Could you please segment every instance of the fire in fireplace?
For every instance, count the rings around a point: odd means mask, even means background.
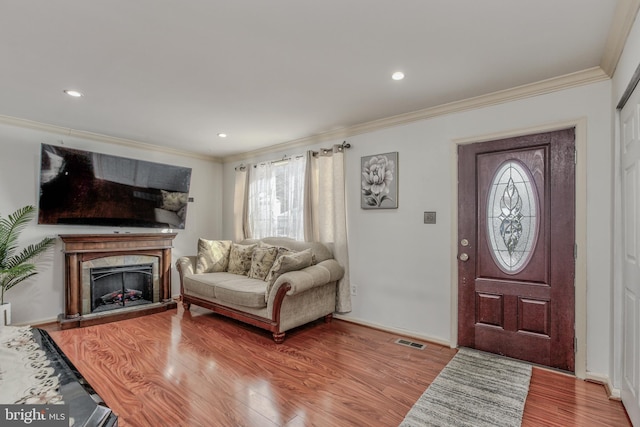
[[[153,263],[146,264],[126,265],[100,267],[94,267],[90,269],[91,313],[96,313],[124,308],[133,306],[153,303]]]

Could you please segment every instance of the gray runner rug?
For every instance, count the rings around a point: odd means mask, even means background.
[[[440,373],[407,414],[400,427],[434,426],[487,427],[502,426],[506,427],[521,426],[523,411],[529,388],[532,368],[529,364],[487,353],[465,348],[461,348],[455,356]]]

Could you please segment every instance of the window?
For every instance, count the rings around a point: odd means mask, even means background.
[[[288,237],[298,240],[304,240],[304,218],[303,214],[305,173],[306,161],[303,155],[286,160],[259,164],[252,167],[249,173],[248,217],[252,238],[262,238],[271,236]]]
[[[507,274],[514,274],[520,271],[526,266],[532,255],[539,228],[538,205],[537,194],[535,190],[533,181],[527,167],[514,160],[503,163],[496,173],[492,182],[487,205],[487,229],[493,257],[500,269]]]

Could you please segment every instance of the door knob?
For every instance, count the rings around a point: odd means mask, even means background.
[[[466,262],[469,258],[469,255],[466,253],[461,253],[459,256],[460,261]]]

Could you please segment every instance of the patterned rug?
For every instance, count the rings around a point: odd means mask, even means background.
[[[405,427],[429,426],[492,427],[504,427],[521,426],[524,407],[529,388],[532,368],[529,364],[474,350],[462,348],[441,372],[427,389],[408,413],[400,426]]]
[[[30,326],[21,327],[3,326],[0,330],[0,404],[63,404],[62,396],[58,393],[59,381],[45,353],[35,341]]]

